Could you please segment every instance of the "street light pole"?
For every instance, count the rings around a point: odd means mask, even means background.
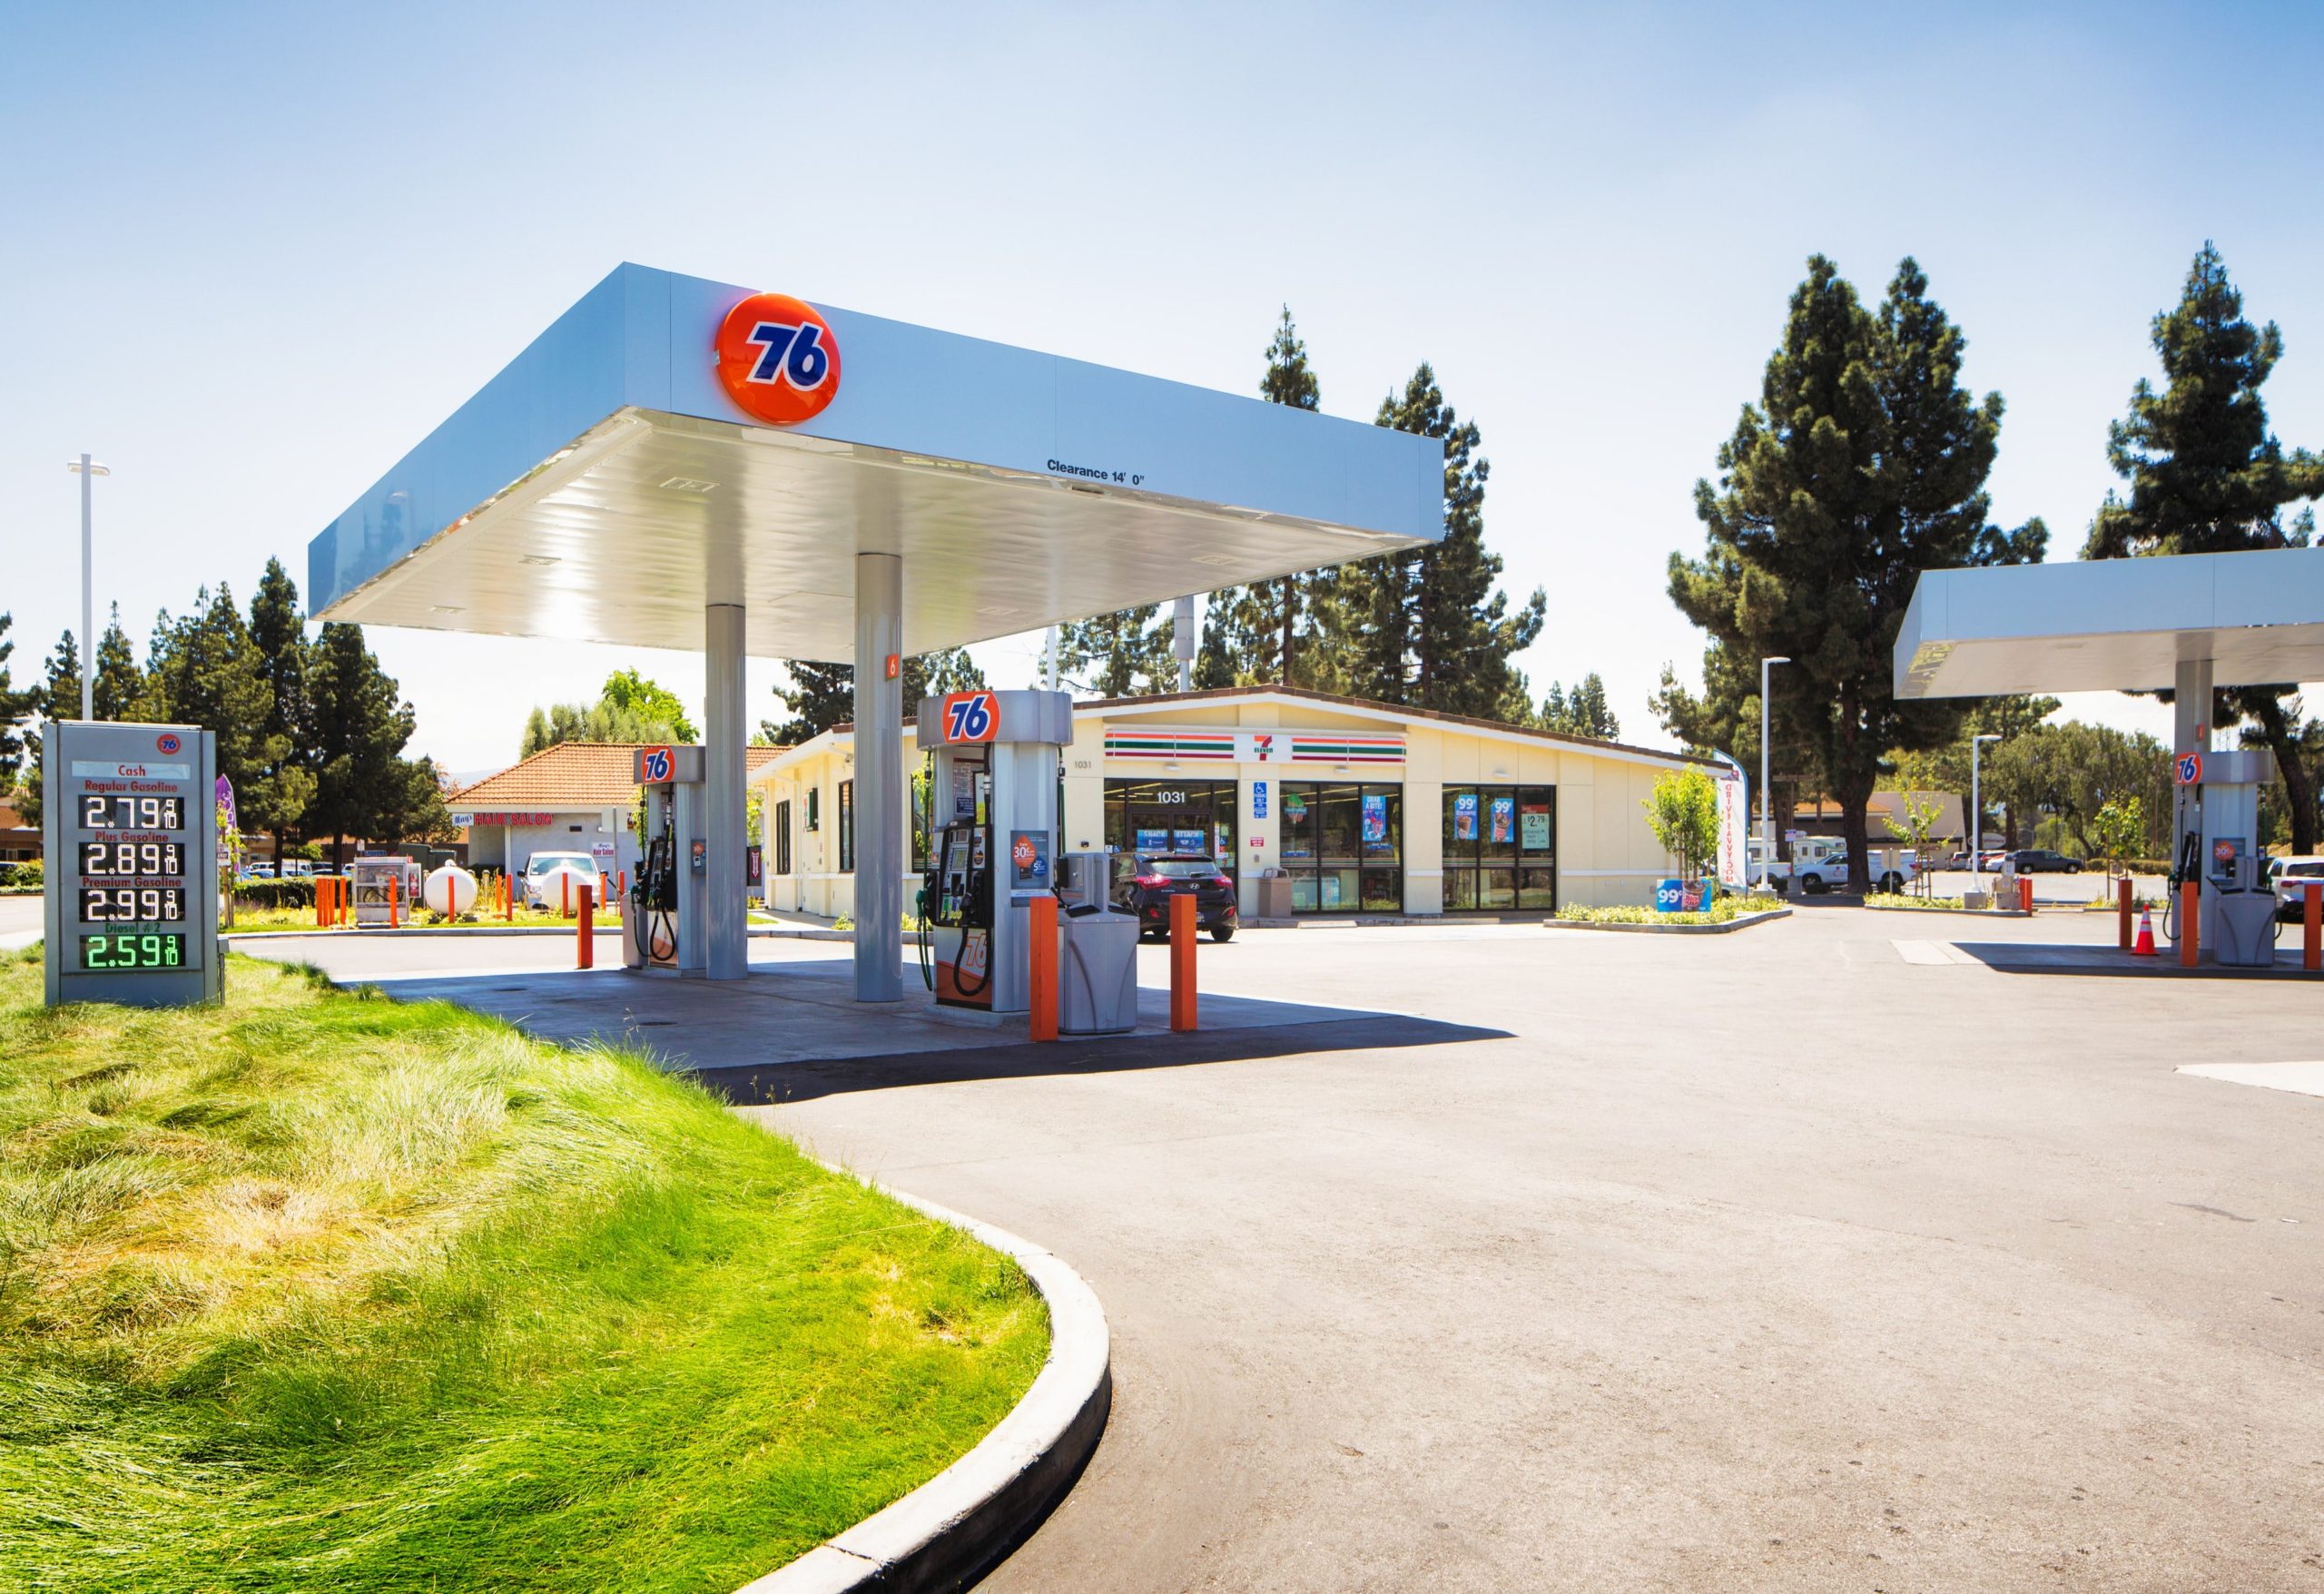
[[[81,720],[94,722],[93,708],[94,654],[93,578],[93,477],[110,475],[109,468],[84,452],[74,461],[68,461],[68,469],[81,477],[82,604],[81,670]]]
[[[1775,664],[1792,662],[1787,655],[1769,655],[1760,659],[1761,679],[1760,699],[1762,713],[1761,738],[1760,822],[1762,851],[1758,886],[1764,892],[1774,853],[1771,794],[1769,773],[1769,667]]]
[[[1981,873],[1982,835],[1982,810],[1979,761],[1982,743],[2002,740],[1998,733],[1974,733],[1972,737],[1972,790],[1971,798],[1972,816],[1966,828],[1970,831],[1969,849],[1973,877],[1973,890],[1978,889],[1975,880]]]

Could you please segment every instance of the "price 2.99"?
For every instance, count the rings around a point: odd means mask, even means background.
[[[138,924],[180,923],[184,920],[185,891],[180,887],[84,887],[81,891],[80,920],[84,923]]]

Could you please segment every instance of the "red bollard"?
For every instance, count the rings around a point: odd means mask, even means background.
[[[1170,1027],[1173,1031],[1193,1031],[1198,1028],[1196,979],[1196,941],[1198,931],[1196,895],[1189,890],[1171,896],[1169,907],[1169,942],[1171,976]]]
[[[594,907],[595,887],[584,883],[577,888],[580,916],[577,931],[577,967],[582,969],[591,969],[594,959]]]
[[[2034,911],[2034,901],[2033,883],[2030,877],[2021,877],[2018,881],[2019,909],[2029,916]]]
[[[2188,881],[2181,887],[2181,930],[2179,942],[2181,966],[2186,969],[2197,967],[2199,953],[2199,886],[2195,881]]]
[[[1058,900],[1053,896],[1037,896],[1029,902],[1029,1039],[1037,1042],[1056,1040],[1059,1035],[1059,1008],[1058,979],[1059,948]]]
[[[2303,893],[2304,900],[2303,969],[2312,972],[2324,970],[2324,884],[2311,883],[2307,886]]]
[[[2132,911],[2133,892],[2130,877],[2126,873],[2121,881],[2119,887],[2119,950],[2128,951],[2132,949],[2133,941]]]

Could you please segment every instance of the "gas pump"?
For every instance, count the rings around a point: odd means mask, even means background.
[[[1029,902],[1053,890],[1056,851],[1059,752],[1072,737],[1070,698],[1063,693],[980,689],[922,701],[918,714],[918,743],[931,757],[930,859],[920,894],[923,978],[939,1003],[1010,1014],[1030,1008]]]
[[[641,834],[644,852],[625,908],[624,962],[625,967],[700,977],[704,967],[703,890],[705,851],[704,818],[704,750],[699,747],[659,745],[636,749],[634,776],[644,792],[645,814]]]
[[[2250,892],[2253,881],[2265,887],[2258,825],[2258,792],[2276,774],[2273,754],[2264,750],[2196,750],[2180,753],[2173,760],[2175,841],[2165,918],[2166,931],[2174,941],[2181,938],[2181,887],[2191,881],[2198,889],[2198,945],[2201,954],[2216,961],[2225,945],[2220,914],[2223,897]]]

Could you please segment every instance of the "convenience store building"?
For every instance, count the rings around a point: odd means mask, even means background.
[[[1074,705],[1075,739],[1060,761],[1064,848],[1208,853],[1236,880],[1242,913],[1256,918],[1261,872],[1278,868],[1290,877],[1292,912],[1302,917],[1550,911],[1565,903],[1651,905],[1657,881],[1677,871],[1648,828],[1643,802],[1659,772],[1709,764],[1690,756],[1297,689],[1261,686],[1087,702]],[[854,735],[843,726],[776,754],[751,776],[761,796],[765,898],[770,907],[832,917],[854,912]],[[919,800],[907,802],[906,855],[916,876],[925,853]],[[902,767],[921,767],[907,721]]]

